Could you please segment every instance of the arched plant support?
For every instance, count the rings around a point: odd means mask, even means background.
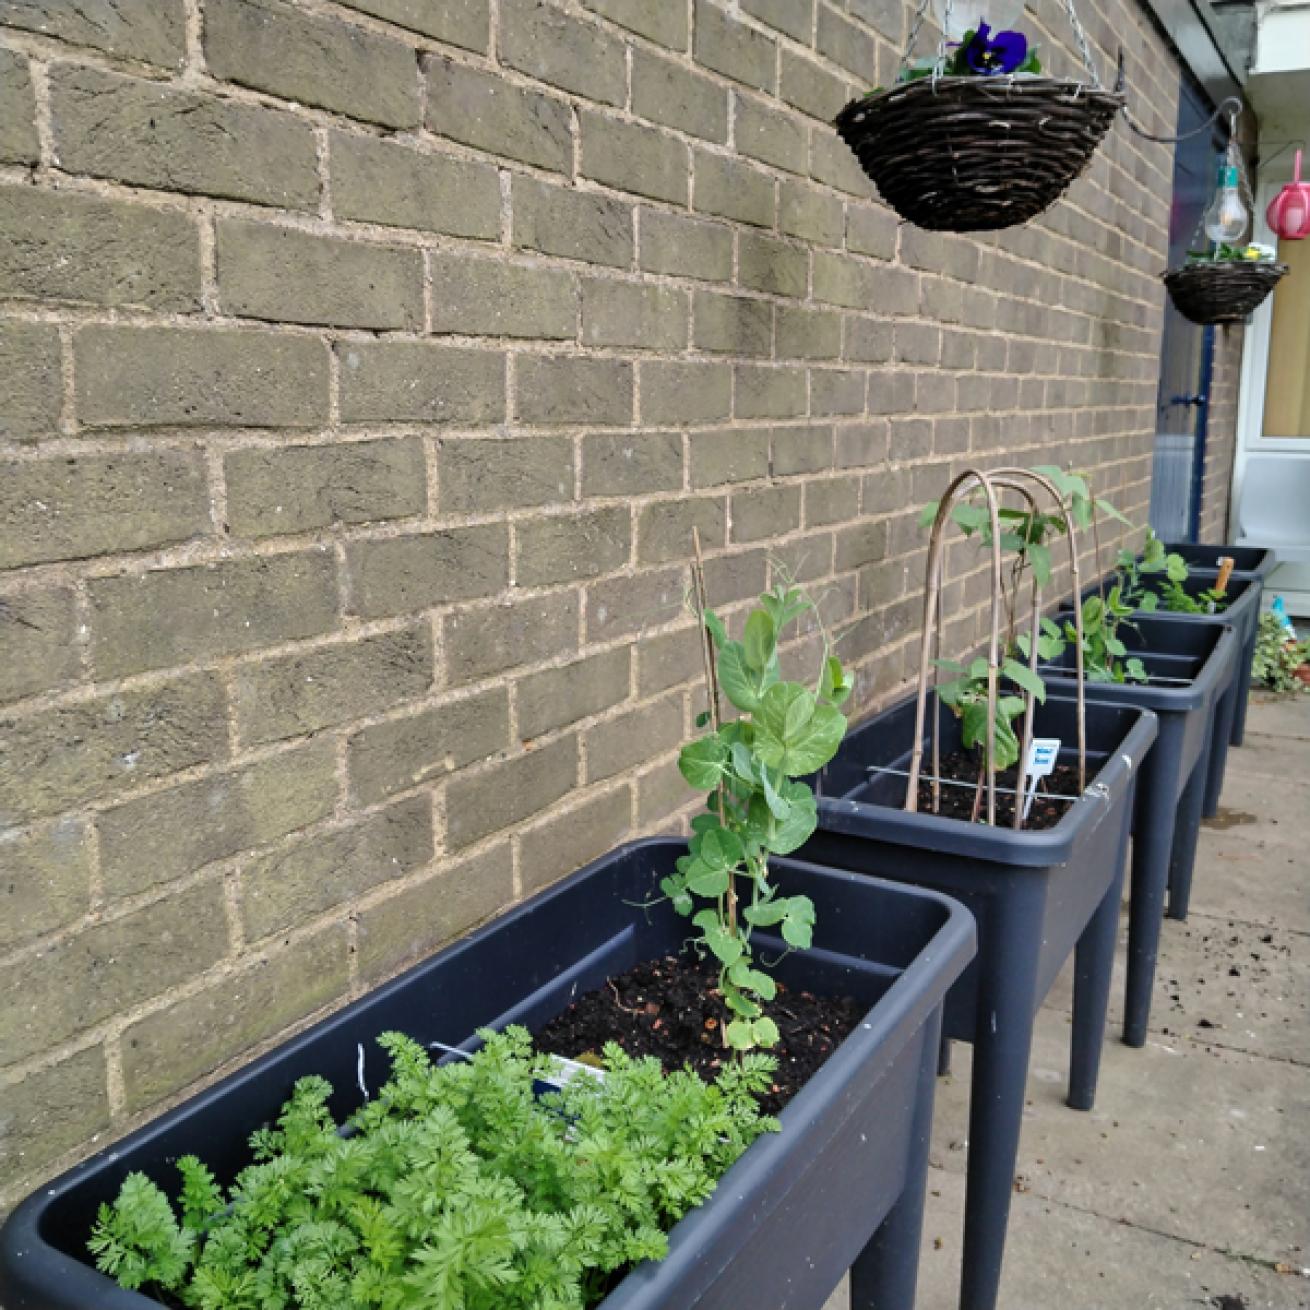
[[[941,773],[937,660],[941,659],[941,594],[945,529],[957,505],[971,492],[981,491],[988,515],[991,583],[990,628],[987,645],[987,718],[984,750],[987,824],[996,825],[996,783],[995,752],[999,683],[1002,671],[1001,606],[1005,591],[1002,576],[1000,505],[1003,492],[1019,494],[1031,515],[1037,512],[1037,492],[1050,497],[1063,520],[1068,544],[1075,599],[1077,728],[1080,790],[1086,789],[1086,728],[1083,677],[1083,634],[1080,575],[1074,523],[1059,489],[1044,475],[1022,468],[1004,468],[987,472],[968,468],[953,480],[939,504],[931,530],[926,570],[922,636],[913,743],[904,808],[909,813],[917,810],[929,686],[935,694],[932,733],[932,780],[934,811],[938,805]],[[1032,578],[1028,652],[1028,672],[1036,679],[1041,611],[1041,586],[1035,571]],[[1026,689],[1018,791],[1022,791],[1023,769],[1033,741],[1034,694]],[[1021,796],[1015,795],[1013,828],[1022,828]],[[1006,641],[1012,640],[1015,613],[1019,602],[1015,594]]]

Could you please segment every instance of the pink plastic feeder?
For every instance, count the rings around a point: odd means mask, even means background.
[[[1268,207],[1266,216],[1270,227],[1281,239],[1298,240],[1310,237],[1310,182],[1301,182],[1302,150],[1296,150],[1293,181],[1284,186]]]

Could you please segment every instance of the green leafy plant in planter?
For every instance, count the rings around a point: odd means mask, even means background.
[[[710,706],[697,723],[712,730],[683,746],[679,760],[681,774],[695,790],[707,792],[706,812],[693,818],[689,851],[660,885],[677,912],[691,919],[699,933],[695,943],[719,962],[718,987],[733,1018],[724,1026],[724,1043],[738,1052],[777,1044],[778,1028],[764,1009],[776,996],[776,982],[757,960],[751,938],[756,929],[774,928],[791,949],[811,946],[815,907],[806,896],[781,896],[770,880],[768,858],[794,852],[812,835],[818,819],[812,789],[800,779],[824,767],[835,755],[848,725],[839,707],[849,696],[852,686],[820,627],[822,650],[819,673],[812,686],[782,679],[778,646],[788,628],[815,609],[803,591],[785,583],[762,595],[746,621],[741,640],[731,639],[721,618],[707,606],[699,567],[695,575]],[[725,722],[720,719],[720,693],[741,715]]]
[[[757,1097],[769,1084],[774,1061],[758,1053],[732,1063],[709,1085],[690,1072],[666,1074],[654,1059],[633,1060],[614,1045],[606,1046],[604,1079],[583,1075],[542,1096],[537,1083],[555,1073],[551,1058],[533,1054],[528,1033],[513,1027],[502,1034],[484,1032],[485,1046],[468,1061],[434,1066],[421,1046],[396,1032],[378,1039],[392,1057],[392,1074],[380,1093],[340,1129],[327,1108],[331,1085],[319,1077],[301,1078],[273,1127],[260,1129],[249,1140],[254,1159],[225,1190],[193,1155],[177,1160],[182,1189],[176,1206],[156,1182],[137,1172],[126,1177],[115,1203],[102,1205],[88,1245],[99,1269],[124,1287],[197,1310],[576,1310],[597,1304],[628,1267],[667,1254],[667,1233],[681,1216],[707,1199],[721,1176],[756,1137],[778,1126],[758,1110]]]
[[[1252,682],[1275,692],[1310,692],[1310,679],[1302,677],[1299,671],[1310,666],[1310,640],[1290,639],[1287,625],[1275,614],[1266,611],[1260,615],[1252,665]]]

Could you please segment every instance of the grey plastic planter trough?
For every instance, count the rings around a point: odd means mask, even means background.
[[[915,700],[911,698],[859,725],[820,776],[819,831],[799,854],[808,860],[913,884],[957,897],[978,921],[979,955],[949,993],[944,1034],[973,1044],[967,1191],[960,1304],[962,1310],[992,1310],[998,1294],[1035,1013],[1071,952],[1077,954],[1069,1098],[1070,1106],[1088,1110],[1093,1103],[1106,1014],[1134,788],[1156,735],[1156,719],[1149,711],[1094,703],[1088,706],[1088,787],[1055,827],[1042,831],[1013,831],[925,813],[904,813],[905,777],[869,771],[871,766],[907,769],[913,740]],[[1077,762],[1076,702],[1052,698],[1038,708],[1036,734],[1062,738],[1062,762]],[[958,746],[959,722],[945,709],[941,714],[942,751]]]
[[[818,1309],[850,1266],[854,1306],[866,1310],[912,1310],[943,999],[974,953],[974,924],[965,910],[943,897],[781,859],[773,871],[786,892],[810,894],[817,908],[816,950],[790,955],[779,974],[796,985],[867,1000],[868,1016],[781,1114],[782,1132],[759,1139],[725,1175],[713,1196],[674,1228],[667,1259],[635,1268],[603,1302],[605,1310],[741,1310],[747,1306]],[[366,1084],[377,1087],[386,1075],[374,1038],[395,1028],[423,1042],[459,1043],[480,1026],[540,1025],[564,1009],[572,996],[641,961],[679,950],[688,928],[666,905],[640,910],[686,844],[660,839],[623,847],[379,989],[51,1183],[21,1204],[0,1233],[0,1302],[9,1310],[157,1310],[158,1302],[118,1287],[91,1266],[84,1244],[98,1203],[111,1198],[132,1169],[163,1177],[167,1163],[186,1151],[200,1154],[226,1182],[247,1161],[246,1136],[276,1113],[297,1077],[316,1072],[338,1089],[331,1108],[340,1117],[359,1107],[355,1064],[360,1043],[369,1054]]]
[[[1237,644],[1235,629],[1214,619],[1190,624],[1144,616],[1134,620],[1136,628],[1119,630],[1131,654],[1142,658],[1148,674],[1171,680],[1145,684],[1085,683],[1088,699],[1152,709],[1159,720],[1158,737],[1140,773],[1134,808],[1127,984],[1123,1041],[1134,1048],[1145,1044],[1166,888],[1170,891],[1170,917],[1185,918],[1210,756],[1215,743],[1225,749],[1229,731]],[[1074,678],[1072,650],[1064,652],[1065,667],[1046,669],[1047,685],[1054,690]]]

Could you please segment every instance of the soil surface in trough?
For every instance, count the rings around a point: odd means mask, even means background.
[[[598,1056],[606,1042],[614,1041],[632,1056],[655,1056],[668,1070],[688,1066],[709,1081],[731,1057],[723,1043],[723,1028],[731,1016],[717,988],[718,969],[686,955],[645,962],[587,994],[534,1035],[537,1049],[571,1058],[590,1053]],[[777,998],[766,1007],[778,1026],[782,1041],[768,1052],[779,1061],[772,1090],[760,1100],[766,1113],[775,1114],[796,1094],[863,1017],[868,1007],[851,997],[823,997],[779,986]]]
[[[980,766],[977,757],[971,753],[957,751],[941,758],[941,778],[971,784],[966,787],[951,785],[941,785],[939,806],[934,812],[932,782],[920,779],[917,807],[922,814],[934,813],[968,822],[973,814],[976,794],[973,784],[978,780]],[[1041,830],[1055,826],[1070,808],[1070,799],[1080,796],[1078,769],[1075,764],[1058,764],[1053,773],[1039,780],[1038,789],[1028,816],[1022,825],[1025,830]],[[1002,787],[1013,791],[1017,785],[1017,769],[1013,767],[996,774],[996,825],[1008,828],[1013,822],[1014,796],[1001,793]],[[986,820],[986,779],[984,773],[979,815],[980,823]],[[931,757],[925,753],[923,770],[931,773]]]

